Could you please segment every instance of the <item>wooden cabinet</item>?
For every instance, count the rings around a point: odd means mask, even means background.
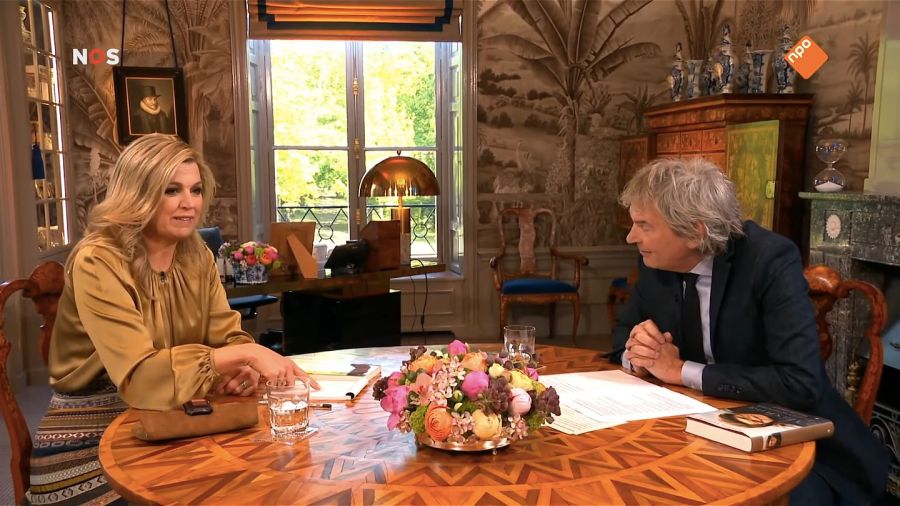
[[[680,158],[703,157],[718,165],[734,181],[745,217],[790,238],[800,245],[805,242],[802,228],[803,206],[797,194],[804,188],[806,129],[813,95],[739,94],[724,94],[652,107],[643,112],[648,135],[624,139],[621,144],[619,183],[620,189],[641,165],[655,158]],[[624,226],[631,226],[626,214],[617,220]]]

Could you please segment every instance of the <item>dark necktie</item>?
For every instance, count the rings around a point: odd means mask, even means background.
[[[682,306],[682,343],[680,354],[682,359],[702,363],[706,363],[703,345],[703,338],[701,314],[699,295],[696,286],[698,274],[686,273],[681,276],[685,285]]]

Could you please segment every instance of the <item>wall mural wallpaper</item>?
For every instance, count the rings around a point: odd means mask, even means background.
[[[229,4],[226,0],[195,1],[191,0],[169,1],[176,49],[185,80],[189,137],[192,145],[199,150],[215,175],[218,185],[216,198],[212,204],[207,223],[221,226],[226,236],[232,237],[237,234],[237,206],[236,167],[234,161],[234,108],[233,104]],[[123,147],[116,142],[116,110],[111,65],[74,65],[67,60],[65,68],[73,160],[71,166],[76,178],[74,184],[78,232],[83,232],[89,210],[105,196],[109,173]],[[125,41],[120,53],[126,66],[172,67],[173,61],[165,3],[161,1],[127,1]],[[119,48],[121,41],[122,2],[106,0],[63,2],[62,31],[65,37],[63,54],[71,54],[71,48]]]
[[[785,24],[794,36],[809,35],[829,54],[829,60],[809,81],[797,77],[796,93],[815,93],[805,173],[811,190],[813,176],[822,168],[811,149],[820,138],[840,136],[849,142],[849,150],[837,166],[847,177],[849,190],[861,190],[868,168],[876,64],[881,25],[881,1],[829,2],[822,0],[588,0],[485,0],[478,3],[477,191],[479,247],[497,247],[496,212],[505,206],[526,205],[550,207],[559,215],[558,243],[563,246],[596,246],[621,244],[625,231],[615,226],[619,139],[644,132],[642,113],[646,108],[670,101],[666,79],[677,42],[682,44],[685,59],[705,59],[716,51],[724,24],[730,24],[735,58],[739,60],[748,41],[753,49],[776,49]],[[775,90],[770,76],[768,90]]]

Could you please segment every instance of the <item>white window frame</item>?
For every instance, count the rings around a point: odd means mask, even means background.
[[[450,257],[451,214],[449,210],[453,188],[453,172],[449,153],[453,143],[449,96],[451,86],[450,59],[451,43],[435,42],[436,51],[435,62],[436,137],[435,141],[436,161],[435,173],[441,188],[441,194],[435,198],[436,214],[436,235],[435,256],[421,259],[448,262]],[[369,167],[364,166],[367,151],[384,151],[387,147],[367,147],[365,140],[364,115],[365,85],[362,73],[362,43],[358,41],[346,41],[347,65],[347,145],[328,147],[335,150],[346,150],[348,159],[350,239],[358,239],[358,232],[355,226],[356,209],[360,212],[362,226],[366,221],[365,201],[353,189],[359,187],[359,182]],[[308,146],[285,146],[275,145],[273,139],[274,126],[273,122],[270,44],[267,40],[250,41],[254,46],[258,62],[256,75],[250,75],[250,79],[256,79],[260,105],[259,129],[265,124],[265,132],[261,131],[258,140],[259,158],[259,162],[269,164],[257,172],[266,178],[264,185],[270,190],[261,196],[261,203],[268,211],[269,223],[277,221],[275,189],[275,151],[279,149],[301,149]],[[353,76],[357,76],[359,82],[358,111],[354,114]],[[354,156],[353,144],[357,137],[362,147],[358,161]],[[406,152],[424,149],[417,146],[397,146],[392,148]]]

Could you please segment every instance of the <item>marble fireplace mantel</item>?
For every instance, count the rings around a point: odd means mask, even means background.
[[[888,490],[895,497],[900,497],[900,466],[897,448],[900,441],[900,394],[895,387],[900,376],[900,350],[894,347],[896,336],[892,337],[900,323],[900,299],[897,295],[897,287],[900,282],[900,195],[853,192],[825,193],[803,192],[800,197],[810,202],[809,264],[825,264],[838,270],[843,277],[868,281],[881,288],[886,294],[888,306],[888,322],[882,335],[884,346],[884,368],[870,428],[893,454]],[[861,336],[869,323],[870,306],[864,297],[854,296],[847,300],[839,300],[828,316],[833,335]],[[862,351],[853,349],[853,339],[838,339],[831,357],[825,365],[832,382],[840,392],[846,392],[848,364]]]

